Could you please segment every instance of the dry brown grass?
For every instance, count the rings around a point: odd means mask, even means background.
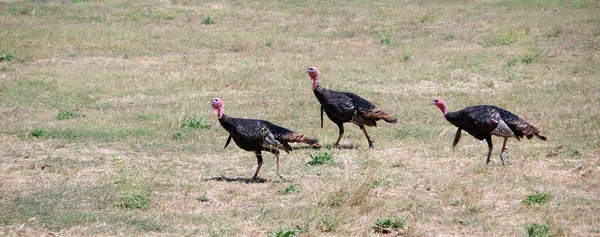
[[[14,58],[0,62],[0,200],[0,235],[25,236],[60,235],[64,236],[123,235],[168,236],[266,236],[275,231],[301,229],[304,236],[380,236],[373,228],[377,219],[402,217],[408,228],[393,233],[410,236],[521,236],[531,222],[550,227],[549,236],[600,236],[600,119],[599,63],[600,35],[599,3],[592,1],[426,1],[278,2],[174,1],[0,1],[0,56]],[[266,119],[318,139],[330,148],[337,137],[337,127],[328,120],[319,128],[319,109],[304,68],[317,65],[322,73],[321,85],[334,89],[355,92],[401,120],[398,125],[384,124],[368,129],[377,149],[369,150],[359,128],[348,123],[342,144],[356,149],[331,150],[336,164],[313,167],[306,164],[318,151],[302,147],[282,156],[282,173],[292,180],[286,184],[275,178],[274,155],[267,154],[260,175],[266,182],[246,183],[256,167],[255,156],[232,145],[222,150],[227,136],[207,103],[213,97],[223,98],[229,116]],[[490,165],[483,164],[487,146],[466,134],[455,150],[450,147],[455,130],[429,102],[433,96],[444,97],[453,111],[473,104],[493,104],[504,107],[531,122],[550,138],[550,142],[509,140],[510,164],[502,167],[498,156],[501,139],[494,138],[496,145]],[[150,190],[148,209],[123,209],[124,197],[142,197]],[[532,205],[521,202],[530,194],[545,192],[550,198],[547,204]],[[203,119],[212,126],[206,129],[185,129],[180,126],[188,118]],[[60,111],[73,111],[84,116],[71,119],[56,119]],[[301,192],[284,194],[279,191],[295,184]],[[216,23],[202,24],[209,15]]]

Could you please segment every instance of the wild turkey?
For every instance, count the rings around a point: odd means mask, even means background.
[[[491,135],[501,136],[504,140],[500,156],[503,166],[505,162],[503,154],[505,150],[508,138],[514,137],[519,140],[525,136],[530,139],[534,136],[545,141],[549,140],[545,136],[541,135],[538,129],[524,120],[515,115],[510,112],[496,106],[490,105],[480,105],[467,107],[461,110],[453,112],[449,112],[445,101],[440,98],[434,98],[431,104],[437,106],[443,113],[447,121],[458,127],[453,144],[453,148],[457,145],[460,139],[461,134],[461,130],[464,130],[479,140],[487,140],[489,150],[487,157],[486,164],[489,163],[491,154],[493,147]]]
[[[252,179],[256,179],[263,162],[261,151],[267,151],[276,155],[277,161],[277,174],[280,178],[286,180],[279,174],[279,150],[283,150],[288,153],[293,149],[288,143],[297,142],[302,142],[310,145],[316,148],[321,147],[321,143],[316,139],[312,139],[267,121],[254,119],[234,118],[228,116],[224,114],[224,104],[222,100],[218,98],[213,98],[210,101],[220,123],[230,134],[227,140],[224,148],[226,148],[232,139],[241,148],[247,151],[254,151],[258,160],[258,165],[256,170]]]
[[[376,126],[376,121],[382,119],[387,122],[397,124],[397,119],[393,118],[387,113],[377,108],[370,102],[350,92],[340,92],[331,90],[324,88],[319,85],[320,73],[316,67],[309,67],[306,72],[308,73],[312,81],[312,86],[314,93],[321,105],[320,115],[321,121],[321,128],[323,128],[323,112],[339,127],[339,136],[335,144],[335,148],[340,148],[339,142],[344,133],[343,123],[351,122],[359,126],[368,140],[369,148],[374,148],[373,143],[366,131],[365,126]]]

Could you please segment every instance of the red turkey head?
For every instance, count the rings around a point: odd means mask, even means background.
[[[315,89],[317,84],[320,77],[320,73],[318,69],[315,67],[308,67],[307,71],[306,71],[309,75],[312,81],[313,89],[313,90]]]
[[[437,106],[443,113],[445,117],[447,113],[447,106],[444,100],[440,98],[436,97],[435,99],[434,97],[431,103],[431,104]]]
[[[210,100],[210,102],[214,111],[217,115],[219,119],[222,117],[224,110],[224,105],[223,101],[219,98],[214,98]]]

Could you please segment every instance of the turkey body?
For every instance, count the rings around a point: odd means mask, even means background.
[[[316,148],[321,147],[321,143],[316,139],[310,138],[285,128],[264,120],[255,119],[237,118],[229,117],[223,113],[224,107],[222,100],[215,98],[211,100],[213,108],[217,114],[219,122],[224,129],[229,133],[225,146],[225,149],[233,139],[237,146],[244,150],[254,152],[257,158],[257,168],[252,179],[256,179],[263,163],[262,151],[266,151],[275,154],[277,161],[277,174],[281,179],[285,180],[279,172],[279,161],[280,149],[288,153],[293,149],[288,143],[299,142],[308,144]]]
[[[488,144],[489,149],[486,163],[489,163],[493,146],[491,136],[493,135],[503,137],[504,141],[501,152],[501,158],[503,165],[505,161],[503,154],[506,148],[506,143],[509,137],[514,137],[519,140],[524,137],[530,138],[535,137],[545,141],[548,139],[542,135],[538,129],[523,119],[508,111],[493,105],[478,105],[476,106],[470,106],[458,111],[445,113],[446,120],[458,128],[454,139],[453,146],[457,145],[460,139],[462,130],[466,131],[478,140],[485,140]],[[443,107],[442,112],[446,108],[444,103]],[[435,104],[436,99],[433,100]]]
[[[343,124],[346,123],[351,122],[359,126],[367,138],[368,142],[370,148],[374,148],[373,144],[365,129],[365,126],[377,126],[377,120],[382,119],[387,122],[392,123],[396,123],[398,121],[385,112],[380,110],[370,102],[350,92],[340,92],[326,89],[318,85],[313,91],[317,99],[321,105],[321,128],[323,125],[323,112],[325,112],[328,118],[338,126],[339,130],[339,136],[335,146],[339,146],[339,142],[344,132]]]
[[[365,126],[376,126],[378,120],[382,119],[389,123],[397,123],[397,119],[393,118],[387,113],[379,109],[370,102],[353,93],[347,92],[342,92],[331,90],[321,87],[318,83],[320,73],[316,67],[310,67],[306,70],[313,82],[313,91],[321,106],[320,107],[321,129],[323,126],[323,112],[326,112],[328,118],[338,126],[339,132],[339,136],[334,146],[339,147],[339,143],[344,133],[344,123],[352,122],[360,127],[367,139],[370,148],[374,148],[373,143],[366,131]]]
[[[309,138],[285,128],[264,120],[239,118],[234,118],[224,115],[219,120],[220,124],[228,131],[230,135],[225,146],[226,148],[232,138],[238,147],[247,151],[255,151],[259,150],[264,151],[268,151],[274,153],[278,153],[278,150],[283,150],[289,153],[292,149],[289,143],[292,142],[303,142],[318,147],[322,146],[318,140]]]

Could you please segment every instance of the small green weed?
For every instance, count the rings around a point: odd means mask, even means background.
[[[3,48],[0,52],[0,62],[8,62],[13,60],[17,58],[12,52],[4,49]]]
[[[514,30],[506,28],[503,28],[483,38],[483,46],[485,47],[496,46],[503,46],[510,45],[520,40],[522,34]]]
[[[431,13],[428,13],[424,15],[418,20],[422,23],[431,22],[433,22],[434,21],[436,17],[435,15]]]
[[[528,64],[532,63],[537,59],[539,58],[541,54],[542,54],[540,49],[536,47],[531,47],[527,48],[524,55],[522,55],[520,61],[523,63]]]
[[[75,118],[82,117],[82,115],[76,112],[68,111],[61,111],[56,115],[56,119],[59,120],[71,119]]]
[[[285,188],[279,191],[278,192],[282,194],[287,194],[298,193],[302,190],[297,186],[299,185],[292,185],[290,186]]]
[[[380,43],[383,44],[388,45],[390,44],[390,40],[387,36],[383,35],[381,35],[380,38]]]
[[[294,230],[280,229],[279,230],[275,230],[270,232],[268,236],[271,237],[291,237],[296,235],[296,233]]]
[[[207,195],[206,193],[197,199],[201,202],[208,202],[209,200],[208,193]]]
[[[264,44],[264,46],[269,47],[271,47],[274,42],[274,40],[272,39],[267,39]]]
[[[210,128],[211,125],[207,123],[204,119],[205,118],[196,118],[192,117],[184,120],[183,125],[182,123],[181,128],[190,129],[201,129]]]
[[[288,237],[297,236],[301,234],[306,233],[308,230],[309,229],[305,226],[296,225],[296,227],[292,230],[288,230],[290,229],[283,228],[276,230],[270,232],[268,236],[271,237]]]
[[[214,24],[216,23],[214,19],[212,17],[208,16],[203,19],[203,24],[208,24],[206,25]]]
[[[410,46],[406,46],[405,45],[404,50],[402,57],[400,61],[402,62],[406,62],[412,60],[413,58],[413,52]]]
[[[171,136],[173,140],[182,140],[186,138],[188,136],[184,133],[180,132],[177,132],[175,133]]]
[[[549,194],[541,192],[543,193],[538,193],[532,194],[527,196],[526,199],[522,200],[523,203],[530,204],[544,204],[548,202],[549,200],[548,195]]]
[[[338,225],[338,222],[327,217],[323,217],[320,222],[320,230],[323,232],[335,232]]]
[[[124,209],[130,209],[128,210],[135,209],[146,210],[149,208],[151,201],[151,197],[152,189],[148,188],[145,188],[141,190],[133,190],[122,197],[120,202],[116,205]]]
[[[176,19],[179,15],[177,12],[173,11],[169,11],[165,12],[161,12],[159,15],[160,18],[164,20],[172,20]]]
[[[332,153],[328,151],[321,151],[316,155],[310,154],[311,161],[310,161],[306,164],[311,165],[319,165],[334,164],[333,157]]]
[[[36,128],[30,133],[32,137],[40,138],[43,137],[49,136],[49,132],[42,128]]]
[[[272,209],[267,207],[263,207],[260,209],[259,218],[261,220],[267,219],[266,218],[272,211]]]
[[[405,218],[393,217],[395,218],[388,218],[378,219],[375,224],[376,225],[374,228],[376,232],[381,233],[389,233],[396,229],[406,229],[407,227],[406,221]]]
[[[525,236],[528,237],[549,237],[552,235],[548,232],[550,232],[550,227],[546,225],[534,223],[530,224],[525,227]]]

